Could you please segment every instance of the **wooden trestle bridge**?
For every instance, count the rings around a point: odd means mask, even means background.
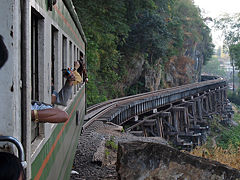
[[[197,145],[201,145],[206,138],[209,127],[209,122],[213,117],[213,115],[217,115],[223,121],[227,122],[232,119],[233,112],[232,111],[231,106],[227,98],[227,82],[221,78],[217,78],[217,79],[200,82],[152,92],[116,99],[104,102],[90,107],[85,118],[86,122],[83,127],[83,130],[87,128],[93,121],[105,121],[124,126],[125,131],[127,131],[138,136],[146,136],[161,137],[172,142],[182,149],[190,150]]]

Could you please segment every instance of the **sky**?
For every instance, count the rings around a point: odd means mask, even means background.
[[[202,10],[203,8],[209,16],[216,17],[221,14],[226,12],[229,13],[233,13],[240,12],[240,0],[194,0],[195,4],[199,6]]]
[[[232,14],[233,13],[240,13],[240,0],[194,0],[195,5],[199,6],[200,9],[204,10],[203,17],[207,17],[209,16],[213,18],[215,18],[224,13]],[[212,31],[212,35],[214,44],[217,45],[217,46],[222,44],[221,34],[220,32]]]

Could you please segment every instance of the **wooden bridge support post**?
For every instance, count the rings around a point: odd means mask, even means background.
[[[217,112],[217,96],[216,92],[217,94],[216,90],[217,92],[216,88],[212,95],[213,97],[213,102],[214,114],[218,113]]]
[[[202,99],[202,108],[204,116],[205,117],[209,118],[210,114],[209,115],[211,107],[210,106],[210,100],[209,102],[210,97],[209,99],[210,95],[211,94],[205,93],[206,94]]]
[[[157,123],[156,123],[158,131],[159,131],[159,136],[162,138],[164,138],[164,134],[163,123],[163,118],[162,117],[158,117],[157,119]]]
[[[193,126],[196,126],[197,124],[197,116],[196,103],[196,99],[195,101],[193,95],[191,98],[191,106],[190,107],[192,114],[190,114],[188,115],[190,119],[194,120],[193,121]]]
[[[219,87],[216,92],[217,107],[217,113],[221,116],[222,116],[223,108],[223,104],[222,93],[222,89]]]
[[[173,126],[172,116],[170,112],[162,112],[161,114],[160,112],[158,119],[159,117],[159,121],[160,131],[161,137],[165,138],[169,141],[170,139],[169,132],[173,131],[174,127]]]
[[[227,87],[222,88],[223,92],[222,91],[223,96],[223,100],[225,106],[226,105],[228,104],[227,93]]]
[[[200,101],[202,101],[201,97],[197,97],[196,102],[196,106],[197,118],[201,123],[203,121],[202,108],[202,102]]]
[[[174,107],[172,108],[173,114],[174,127],[176,128],[177,132],[182,132],[187,133],[189,130],[190,123],[189,121],[188,112],[188,108],[186,107]]]
[[[214,112],[213,102],[212,101],[213,97],[213,93],[209,90],[208,96],[209,106],[209,110],[211,114]]]

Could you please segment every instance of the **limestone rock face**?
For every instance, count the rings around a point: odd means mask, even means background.
[[[165,80],[169,87],[172,87],[186,84],[196,82],[198,79],[198,74],[196,70],[194,68],[194,60],[193,60],[188,57],[182,56],[180,57],[172,57],[166,65],[165,72],[166,76]]]
[[[128,69],[127,68],[128,73],[126,74],[128,74],[127,78],[125,78],[124,86],[128,86],[132,84],[137,81],[140,77],[143,71],[143,67],[145,60],[143,56],[143,55],[136,54],[135,56],[131,58],[132,64],[127,67]]]
[[[124,180],[151,180],[155,179],[160,180],[206,180],[206,179],[213,180],[221,180],[225,179],[227,180],[240,179],[240,171],[219,163],[215,161],[211,161],[206,159],[194,156],[177,150],[169,146],[161,144],[136,141],[135,142],[119,143],[118,147],[117,168],[118,175],[119,179]]]
[[[151,91],[159,90],[161,88],[160,85],[162,78],[162,70],[161,59],[159,59],[154,66],[150,66],[145,64],[144,76],[145,78],[145,88],[150,90]]]
[[[183,50],[178,56],[173,56],[168,58],[170,59],[164,61],[161,57],[157,59],[150,63],[147,59],[144,54],[140,53],[136,53],[130,57],[126,57],[129,63],[126,69],[126,78],[122,79],[124,80],[118,84],[118,89],[124,91],[125,88],[139,83],[144,85],[145,91],[153,91],[158,90],[164,88],[173,87],[190,83],[196,82],[200,80],[201,71],[204,59],[203,49],[205,48],[203,44],[198,44],[191,41],[186,41]]]

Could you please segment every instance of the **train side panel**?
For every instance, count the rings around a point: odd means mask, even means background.
[[[31,1],[30,5],[32,20],[34,17],[41,26],[38,28],[40,36],[36,38],[42,47],[40,54],[40,60],[39,65],[41,70],[39,78],[40,78],[40,91],[40,101],[50,103],[51,97],[50,90],[51,74],[54,74],[54,82],[55,88],[58,92],[62,87],[64,82],[62,79],[62,68],[73,67],[73,62],[79,58],[80,52],[85,55],[85,50],[86,42],[79,32],[79,28],[69,11],[72,10],[65,6],[65,1],[60,0],[49,10],[47,1],[37,0],[35,1]],[[39,134],[31,144],[31,174],[31,179],[62,179],[69,178],[77,144],[85,114],[85,86],[84,84],[80,87],[74,87],[71,99],[69,101],[67,107],[57,106],[60,108],[68,112],[70,119],[65,123],[58,124],[40,123],[39,126]],[[54,64],[55,71],[51,68],[51,64]],[[32,29],[36,26],[32,25]]]
[[[21,50],[20,45],[20,40],[21,36],[20,31],[20,2],[12,0],[2,0],[1,3],[1,8],[0,12],[1,22],[0,31],[1,45],[2,45],[0,50],[1,52],[0,62],[1,66],[0,71],[0,90],[1,88],[0,97],[0,120],[1,124],[0,129],[0,135],[8,136],[12,136],[16,138],[21,142],[21,83],[22,85],[21,79],[20,68],[21,70],[20,57]],[[3,59],[3,51],[5,55]]]
[[[50,10],[49,1],[37,0],[24,1],[8,0],[2,0],[0,14],[1,18],[0,35],[2,46],[1,52],[6,48],[6,60],[0,59],[0,87],[1,91],[0,96],[0,119],[1,117],[0,135],[7,136],[13,136],[23,144],[28,165],[26,171],[27,179],[67,179],[69,178],[75,152],[82,126],[85,114],[85,84],[74,86],[72,95],[66,107],[58,106],[57,107],[68,112],[69,116],[69,120],[65,123],[56,124],[44,123],[36,123],[31,121],[31,102],[32,92],[36,93],[37,100],[47,103],[51,103],[51,80],[54,75],[54,80],[55,90],[59,91],[63,87],[64,81],[62,74],[62,69],[68,67],[73,67],[73,62],[79,58],[80,54],[85,55],[86,45],[86,39],[82,30],[81,25],[75,13],[71,0],[57,0]],[[16,150],[5,143],[0,143],[0,149],[12,151],[12,149],[17,155]]]
[[[70,117],[69,121],[63,124],[58,124],[51,135],[47,142],[45,143],[40,152],[32,164],[32,179],[65,179],[65,178],[69,179],[76,147],[78,142],[78,138],[80,134],[85,113],[85,87],[83,86],[81,90],[78,94],[76,98],[67,111]]]

